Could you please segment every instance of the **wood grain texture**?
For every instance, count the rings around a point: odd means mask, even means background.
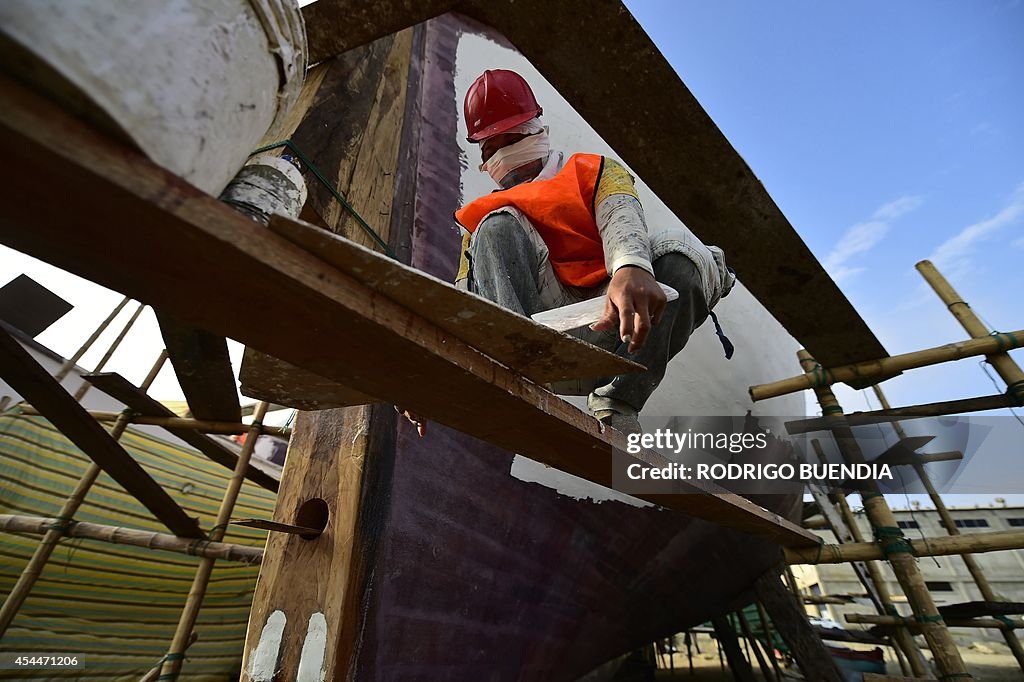
[[[539,384],[571,379],[613,376],[641,370],[642,366],[514,313],[478,295],[458,290],[449,284],[429,275],[386,258],[353,242],[296,221],[275,219],[271,220],[270,229],[340,270],[357,278],[371,290],[411,310],[422,311],[441,329]]]
[[[146,416],[171,417],[176,416],[172,411],[134,386],[123,377],[115,373],[91,373],[83,375],[84,379],[104,392],[136,411]],[[227,469],[234,470],[239,455],[223,445],[216,439],[193,429],[172,427],[164,427],[167,431]],[[246,471],[246,478],[257,485],[273,492],[277,492],[279,485],[276,479],[250,464]]]
[[[120,485],[143,505],[174,534],[181,537],[197,538],[203,535],[196,518],[190,517],[100,424],[59,385],[6,330],[0,328],[0,375],[23,398],[37,409],[62,433]]]
[[[884,348],[804,243],[749,167],[725,137],[620,0],[549,2],[542,0],[470,0],[463,2],[356,1],[322,0],[303,9],[313,60],[333,55],[453,9],[496,29],[515,45],[618,154],[703,241],[721,246],[744,284],[802,345],[808,348],[826,367],[886,357]]]
[[[270,231],[265,230],[132,151],[116,144],[10,81],[0,80],[0,93],[8,104],[0,112],[0,138],[17,173],[7,173],[0,194],[10,208],[0,215],[0,238],[8,245],[175,314],[188,323],[236,339],[255,348],[508,449],[604,486],[611,486],[613,448],[625,451],[625,437],[439,328],[434,322],[401,306]],[[816,546],[818,536],[749,501],[711,486],[690,483],[682,489],[696,493],[654,498],[656,503],[747,532],[761,533],[786,546]],[[234,293],[241,285],[261,306],[261,318],[239,315]],[[70,213],[52,201],[48,187],[62,186],[67,200],[80,208]],[[668,462],[652,451],[641,451],[636,458],[655,465]]]
[[[174,317],[158,311],[157,318],[169,357],[177,378],[193,416],[201,420],[237,422],[241,420],[241,413],[233,371],[225,338],[181,323]]]
[[[288,626],[277,660],[277,679],[295,679],[310,617],[321,613],[327,623],[325,666],[324,679],[345,679],[350,654],[358,634],[354,626],[358,621],[350,612],[358,613],[361,596],[357,590],[353,596],[353,566],[360,561],[357,551],[357,533],[363,466],[369,440],[371,405],[312,413],[299,412],[282,477],[284,482],[273,516],[273,521],[291,525],[297,524],[300,506],[312,499],[322,500],[330,511],[327,526],[317,538],[308,540],[296,534],[275,532],[269,534],[259,579],[255,591],[243,656],[242,679],[249,680],[249,664],[267,619],[278,610],[284,613]]]

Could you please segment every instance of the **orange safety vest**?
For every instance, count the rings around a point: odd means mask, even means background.
[[[482,220],[493,211],[506,206],[512,206],[524,213],[548,247],[550,261],[559,280],[568,286],[591,287],[601,284],[607,277],[603,246],[596,223],[594,200],[604,164],[604,157],[592,154],[573,154],[562,168],[553,178],[523,183],[506,190],[497,191],[474,200],[455,213],[456,220],[471,233],[475,232]]]

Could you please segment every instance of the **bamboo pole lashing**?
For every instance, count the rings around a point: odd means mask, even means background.
[[[803,374],[771,383],[751,386],[749,390],[751,398],[755,401],[786,395],[808,389],[824,388],[836,383],[855,381],[882,380],[896,375],[903,371],[962,359],[1020,348],[1024,343],[1024,329],[1011,332],[998,333],[982,338],[968,340],[876,360],[830,368],[822,368],[815,362],[808,365]]]
[[[56,517],[59,523],[52,526],[43,537],[0,609],[0,639],[4,635],[40,576],[52,553],[63,536],[66,527],[73,519],[102,470],[95,462],[90,461],[71,494],[64,502],[60,511]],[[165,350],[160,353],[140,387],[143,391],[147,391],[155,380],[167,358],[167,354]],[[112,426],[111,436],[115,441],[120,439],[128,425],[126,414]],[[124,337],[124,332],[114,341],[113,348],[120,344]],[[135,321],[135,315],[127,328]],[[108,351],[108,358],[114,351]]]
[[[203,601],[215,561],[213,557],[201,557],[193,581],[168,652],[165,656],[161,669],[160,680],[176,680],[180,674],[185,649],[189,635],[193,631],[197,617]],[[225,491],[216,519],[216,523],[209,533],[209,540],[218,542],[223,538],[246,473],[269,403],[261,400],[254,412],[253,421],[233,472]]]

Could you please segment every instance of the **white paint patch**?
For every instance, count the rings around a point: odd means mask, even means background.
[[[252,682],[272,682],[275,674],[287,616],[280,609],[272,613],[264,625],[258,644],[250,659],[250,664],[248,673]]]
[[[325,664],[325,659],[327,639],[327,623],[323,613],[317,612],[310,617],[305,638],[301,652],[296,678],[296,682],[323,682],[326,673]]]
[[[547,466],[526,457],[516,455],[512,463],[510,474],[514,477],[527,482],[537,483],[553,489],[559,493],[581,501],[589,500],[597,504],[607,501],[615,501],[637,507],[653,507],[653,504],[618,491],[603,487],[586,480]]]

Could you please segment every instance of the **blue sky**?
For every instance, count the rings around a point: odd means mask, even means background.
[[[917,260],[932,259],[969,303],[997,330],[1024,328],[1021,267],[1024,250],[1024,2],[945,2],[931,1],[831,3],[788,0],[769,3],[747,1],[685,2],[627,1],[627,5],[746,162],[892,355],[963,339],[964,332],[913,268]],[[884,384],[891,403],[901,405],[990,394],[997,391],[975,359],[914,371]],[[842,389],[837,392],[847,411],[867,409],[866,395]]]

